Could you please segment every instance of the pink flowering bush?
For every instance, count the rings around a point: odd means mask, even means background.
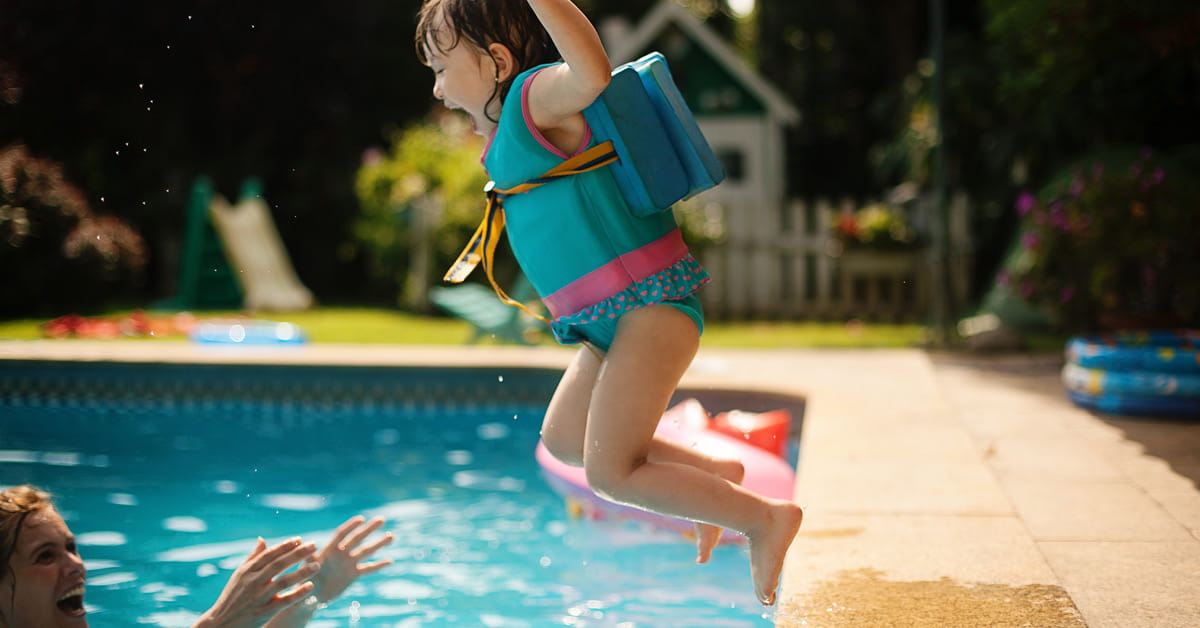
[[[1071,168],[1038,195],[1022,191],[1015,204],[1021,227],[1019,250],[997,279],[1023,298],[1054,313],[1063,327],[1072,331],[1114,326],[1173,326],[1197,324],[1200,313],[1200,198],[1194,180],[1146,149],[1137,155],[1090,160]]]
[[[0,268],[5,272],[0,284],[0,317],[22,316],[59,313],[63,310],[95,309],[134,292],[142,282],[147,253],[143,238],[125,222],[115,217],[94,214],[83,191],[68,180],[59,164],[48,159],[34,156],[23,144],[0,147]]]

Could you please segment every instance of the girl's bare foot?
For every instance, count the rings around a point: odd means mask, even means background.
[[[772,504],[767,508],[768,516],[758,531],[749,535],[751,571],[757,597],[764,606],[774,605],[776,600],[776,591],[787,551],[802,522],[803,513],[800,507],[791,502],[772,500]]]
[[[695,527],[698,554],[696,561],[699,565],[708,562],[715,547],[719,542],[723,531],[721,527],[704,523],[696,522]],[[719,461],[719,466],[715,471],[717,475],[734,484],[741,484],[745,473],[744,465],[738,460],[730,459]]]

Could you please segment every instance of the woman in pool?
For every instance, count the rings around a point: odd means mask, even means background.
[[[635,218],[607,169],[599,168],[554,180],[527,192],[503,197],[504,226],[517,261],[553,315],[552,330],[560,343],[587,343],[565,373],[549,405],[541,435],[550,452],[565,463],[584,466],[591,488],[610,500],[697,522],[698,562],[706,562],[724,527],[746,534],[750,544],[751,574],[759,601],[773,605],[784,556],[802,521],[801,509],[792,502],[761,497],[740,487],[743,469],[737,461],[713,459],[653,435],[675,387],[697,351],[703,320],[697,291],[709,277],[689,253],[670,211]],[[482,161],[500,191],[536,178],[597,143],[581,112],[609,85],[611,64],[593,26],[570,0],[424,0],[415,34],[418,56],[435,72],[434,96],[450,108],[466,112],[476,132],[490,140]]]
[[[359,576],[391,564],[390,560],[362,563],[393,538],[389,533],[364,546],[365,538],[384,524],[381,518],[367,522],[361,517],[354,517],[340,526],[326,547],[318,553],[314,544],[292,539],[268,548],[261,537],[245,562],[234,572],[215,605],[203,614],[193,628],[290,628],[304,625],[320,605],[335,599]],[[0,492],[0,628],[87,627],[84,603],[86,570],[72,534],[47,493],[26,484]],[[303,560],[306,564],[285,575],[284,571]]]

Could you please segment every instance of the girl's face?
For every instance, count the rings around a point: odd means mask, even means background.
[[[497,84],[497,70],[495,62],[485,51],[480,51],[460,40],[453,48],[443,51],[431,43],[426,46],[426,56],[435,75],[433,95],[449,109],[464,111],[469,117],[475,132],[486,137],[490,136],[497,126],[493,119],[499,118],[500,100],[493,97]]]
[[[0,626],[14,627],[19,626],[86,628],[88,624],[83,603],[86,570],[77,550],[74,537],[60,515],[53,508],[29,514],[22,525],[18,543],[6,569],[0,573]]]

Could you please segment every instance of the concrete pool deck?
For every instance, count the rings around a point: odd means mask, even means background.
[[[1105,417],[1076,408],[1063,395],[1055,358],[977,358],[910,350],[702,350],[683,382],[690,388],[735,388],[803,396],[806,401],[795,499],[806,508],[805,524],[789,554],[776,626],[1054,626],[1195,628],[1200,620],[1200,423]],[[170,342],[72,341],[0,341],[0,359],[224,363],[564,367],[574,352],[559,348],[343,346],[226,349]]]

